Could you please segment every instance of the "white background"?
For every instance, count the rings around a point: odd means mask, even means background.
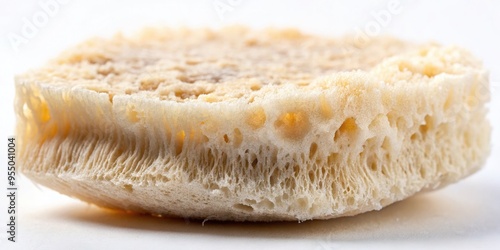
[[[257,27],[275,26],[297,27],[307,32],[336,36],[348,33],[360,34],[363,30],[379,34],[389,34],[413,41],[434,40],[444,44],[457,44],[467,48],[482,60],[491,73],[492,101],[490,105],[490,119],[493,125],[492,154],[483,170],[464,181],[435,192],[419,195],[388,207],[382,210],[348,218],[300,223],[225,223],[190,221],[131,216],[99,209],[44,188],[39,188],[23,177],[19,182],[17,243],[7,242],[7,200],[3,191],[0,200],[0,249],[162,249],[260,249],[347,249],[363,247],[378,248],[424,247],[500,249],[500,183],[499,156],[500,100],[500,5],[498,1],[397,1],[399,11],[392,13],[386,21],[377,20],[377,13],[388,10],[388,0],[374,1],[263,1],[227,0],[185,1],[87,1],[65,0],[47,12],[40,4],[50,0],[36,0],[16,1],[0,0],[0,87],[1,127],[0,146],[1,158],[0,188],[6,191],[7,137],[14,134],[15,118],[13,111],[13,76],[38,65],[55,56],[63,49],[95,35],[107,36],[119,30],[130,32],[146,25],[189,26],[222,26],[236,23]],[[39,18],[35,31],[23,35],[23,26]],[[15,45],[11,40],[14,35],[24,36],[23,43]]]

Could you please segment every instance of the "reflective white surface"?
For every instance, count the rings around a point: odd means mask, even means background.
[[[69,1],[47,10],[46,3],[51,0],[25,1],[14,5],[11,1],[0,0],[0,73],[1,141],[14,133],[15,118],[12,108],[14,91],[13,86],[13,75],[42,63],[67,47],[94,35],[107,35],[121,29],[128,33],[146,25],[222,26],[235,23],[247,24],[254,27],[277,26],[298,27],[306,31],[334,36],[346,33],[365,34],[389,34],[415,41],[434,40],[444,44],[457,44],[467,48],[484,61],[485,66],[491,70],[492,97],[490,117],[493,125],[492,154],[483,170],[463,181],[435,192],[423,194],[392,205],[382,210],[347,218],[299,223],[227,223],[192,221],[136,216],[101,209],[56,193],[48,189],[35,187],[28,179],[22,178],[19,183],[17,244],[6,241],[7,201],[4,195],[0,200],[0,249],[249,249],[355,249],[366,247],[383,249],[404,247],[419,248],[500,249],[500,150],[498,146],[500,122],[500,51],[500,3],[493,1],[369,1],[247,1],[243,0],[189,1],[168,2],[147,0],[137,1]],[[6,190],[6,170],[0,172],[0,188]],[[0,143],[1,159],[6,159],[6,143]],[[22,32],[27,22],[35,26],[32,32]],[[22,43],[13,43],[12,39],[16,34],[25,39]]]

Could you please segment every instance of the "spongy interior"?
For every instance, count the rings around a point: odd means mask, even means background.
[[[291,31],[273,31],[256,34],[239,29],[223,33],[180,30],[159,33],[148,30],[134,40],[117,36],[110,40],[92,40],[63,55],[41,70],[32,72],[18,80],[16,106],[19,121],[18,132],[22,145],[23,172],[46,185],[65,193],[102,205],[136,211],[187,216],[259,220],[267,218],[293,219],[326,218],[380,208],[426,188],[434,188],[459,179],[477,170],[488,151],[489,126],[485,120],[487,95],[481,95],[486,81],[480,71],[469,66],[477,64],[465,52],[451,48],[415,48],[405,43],[389,39],[376,39],[360,47],[348,40],[319,39]]]

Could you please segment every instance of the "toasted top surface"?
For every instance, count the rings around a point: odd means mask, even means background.
[[[263,93],[284,84],[307,86],[317,77],[330,76],[338,72],[355,70],[370,71],[385,59],[412,51],[420,51],[420,56],[433,60],[432,56],[427,56],[428,49],[387,37],[379,37],[364,41],[351,37],[336,39],[307,35],[292,29],[255,31],[242,27],[231,27],[215,31],[207,29],[179,29],[157,28],[145,29],[134,37],[125,37],[120,34],[108,39],[95,38],[67,51],[41,69],[27,73],[21,78],[49,84],[81,87],[109,94],[111,100],[114,95],[140,94],[152,98],[182,102],[189,101],[218,102],[241,98],[252,99],[265,86]],[[423,75],[434,76],[444,69],[450,71],[449,65],[428,65],[424,61],[424,68],[416,69],[410,63],[403,63],[399,65],[399,71],[423,71]],[[399,78],[407,80],[412,77],[404,76]],[[455,63],[455,58],[448,61]]]
[[[117,35],[109,39],[94,38],[66,52],[41,70],[29,73],[37,80],[52,84],[79,85],[101,92],[107,92],[113,95],[124,94],[141,93],[162,99],[182,101],[188,99],[201,99],[207,101],[221,101],[221,98],[238,98],[260,89],[263,85],[276,85],[285,84],[308,85],[314,78],[341,71],[368,70],[384,58],[405,50],[409,45],[393,39],[374,39],[362,47],[356,46],[353,38],[334,39],[305,35],[296,30],[278,30],[252,31],[242,27],[232,27],[216,31],[205,29],[145,29],[137,36],[131,38]]]

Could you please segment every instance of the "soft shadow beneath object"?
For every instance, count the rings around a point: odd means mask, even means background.
[[[328,220],[310,221],[301,223],[293,222],[258,223],[241,223],[208,221],[202,226],[202,221],[197,221],[137,215],[101,209],[94,206],[89,207],[82,204],[75,204],[70,207],[66,206],[49,213],[49,217],[72,220],[81,223],[91,223],[106,227],[115,227],[163,232],[238,237],[272,238],[279,239],[294,238],[331,241],[388,240],[401,240],[409,238],[422,240],[435,239],[462,239],[487,234],[500,225],[500,209],[495,201],[493,205],[487,201],[497,200],[500,195],[497,190],[488,189],[484,186],[476,186],[470,185],[466,188],[454,189],[454,191],[445,193],[441,191],[430,193],[421,194],[379,210],[355,216]]]

